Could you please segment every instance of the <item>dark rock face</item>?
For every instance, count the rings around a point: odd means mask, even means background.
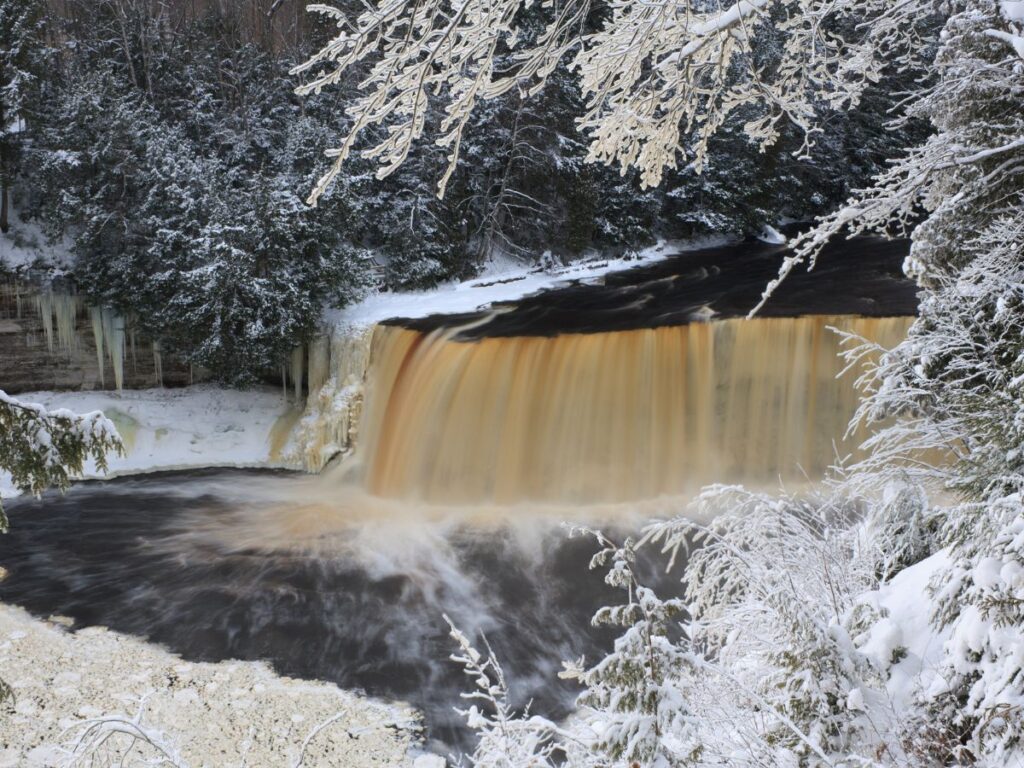
[[[473,323],[456,338],[467,341],[484,337],[549,336],[571,333],[592,333],[683,325],[693,322],[744,316],[757,304],[766,285],[775,277],[788,249],[758,242],[749,242],[680,253],[649,265],[609,274],[597,283],[577,283],[495,307],[496,313],[483,312],[387,321],[391,324],[425,332]],[[902,273],[902,263],[910,247],[907,242],[864,237],[830,244],[820,256],[813,272],[800,267],[787,278],[759,314],[763,317],[793,317],[809,315],[850,315],[877,317],[916,315],[917,287]]]
[[[60,344],[56,327],[51,326],[52,349],[48,343],[42,315],[37,300],[39,289],[34,286],[10,283],[0,285],[0,389],[12,394],[28,391],[115,389],[115,376],[109,356],[104,349],[102,376],[96,348],[96,344],[88,309],[81,305],[74,314],[74,343],[67,348]],[[125,340],[124,388],[143,388],[157,386],[156,365],[151,343],[138,338],[133,345],[130,339]],[[180,386],[189,383],[188,366],[173,365],[165,360],[163,366],[163,386]]]

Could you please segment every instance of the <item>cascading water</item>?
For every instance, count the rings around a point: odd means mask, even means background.
[[[328,483],[362,484],[371,495],[441,504],[547,502],[583,504],[628,501],[683,493],[712,482],[793,483],[820,477],[838,457],[854,451],[863,435],[842,439],[857,403],[853,372],[843,376],[838,329],[889,347],[905,336],[911,318],[863,318],[814,316],[696,323],[675,327],[549,337],[502,337],[460,342],[458,328],[424,333],[395,326],[378,326],[373,335],[359,442],[353,455],[329,472]],[[341,419],[350,426],[352,413],[342,409]]]

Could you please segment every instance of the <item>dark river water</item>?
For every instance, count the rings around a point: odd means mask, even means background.
[[[477,642],[484,634],[505,666],[516,701],[555,719],[569,713],[577,690],[556,678],[562,660],[584,656],[593,661],[611,644],[612,637],[589,626],[595,609],[621,599],[587,564],[596,547],[592,539],[570,538],[555,518],[528,515],[506,521],[439,515],[423,518],[327,511],[298,502],[312,480],[305,476],[263,471],[213,470],[156,474],[75,485],[67,495],[9,501],[11,532],[0,539],[0,563],[10,574],[0,585],[0,600],[22,606],[39,616],[60,615],[73,619],[75,628],[100,625],[156,642],[192,661],[266,660],[283,675],[334,682],[343,687],[412,703],[424,713],[427,734],[437,748],[463,748],[469,742],[454,710],[468,678],[447,657],[455,650],[442,616],[445,612]],[[650,577],[674,592],[678,586],[651,566]]]

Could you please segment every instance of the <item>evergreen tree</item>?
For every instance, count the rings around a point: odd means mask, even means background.
[[[0,0],[0,234],[9,231],[9,205],[10,189],[18,172],[20,151],[23,138],[26,134],[29,106],[32,100],[31,94],[39,62],[43,28],[43,6],[41,0]]]

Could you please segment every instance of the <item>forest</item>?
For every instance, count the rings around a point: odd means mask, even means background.
[[[677,239],[703,233],[759,234],[765,225],[811,218],[836,206],[925,128],[913,124],[891,131],[885,117],[898,100],[898,82],[884,82],[869,90],[857,110],[829,112],[810,152],[800,152],[800,131],[791,127],[767,150],[748,142],[742,127],[753,114],[736,111],[716,135],[701,173],[692,161],[671,169],[657,188],[642,189],[637,174],[587,161],[587,144],[575,127],[582,96],[566,61],[560,64],[535,96],[512,92],[483,104],[466,125],[460,160],[441,200],[435,187],[448,162],[443,147],[419,142],[398,170],[380,181],[372,158],[353,160],[312,210],[304,202],[329,163],[323,154],[351,127],[349,87],[303,97],[294,94],[303,77],[288,73],[326,42],[331,25],[293,0],[276,3],[199,3],[186,0],[12,0],[4,4],[1,125],[3,231],[13,219],[38,224],[47,239],[68,244],[74,263],[59,278],[91,303],[111,308],[169,355],[237,385],[276,375],[294,348],[314,337],[324,305],[342,306],[373,289],[421,289],[473,275],[494,258],[555,265],[591,253],[628,253],[662,238]],[[527,34],[540,34],[552,10],[538,5],[522,21]],[[584,23],[596,29],[609,12],[598,2]],[[384,134],[373,128],[361,142],[368,147]],[[499,69],[513,65],[510,50],[494,64]],[[344,76],[351,85],[363,75],[355,69]],[[443,117],[437,108],[425,120],[434,125]],[[916,73],[893,74],[909,82]]]

